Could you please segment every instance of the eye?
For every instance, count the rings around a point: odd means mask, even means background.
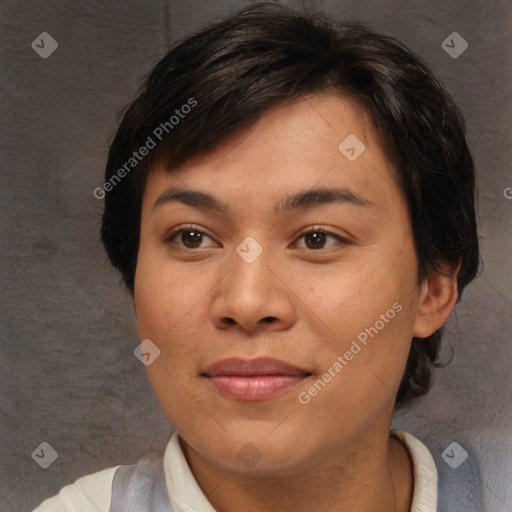
[[[325,247],[326,241],[330,238],[337,241],[338,243],[333,245],[339,245],[348,243],[345,239],[338,235],[327,230],[322,227],[314,227],[302,233],[299,239],[304,238],[307,249],[315,250],[328,248]]]
[[[164,243],[175,246],[179,249],[189,250],[205,248],[202,244],[206,239],[214,240],[194,225],[188,225],[173,231],[164,237]],[[336,243],[330,245],[341,245],[349,243],[344,238],[334,233],[329,231],[322,227],[313,227],[302,233],[298,240],[305,239],[305,249],[317,250],[326,249],[326,244],[330,238]]]
[[[196,228],[196,226],[190,225],[191,226],[186,226],[176,230],[165,236],[164,240],[166,244],[178,246],[181,249],[194,249],[203,248],[201,245],[205,238],[212,240],[208,235]]]

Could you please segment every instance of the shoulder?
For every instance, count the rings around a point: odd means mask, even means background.
[[[80,478],[73,483],[62,488],[58,494],[46,500],[37,507],[33,512],[108,512],[110,508],[112,487],[112,481],[115,473],[119,466],[115,466]]]
[[[479,455],[474,446],[470,437],[459,432],[453,433],[448,427],[445,432],[436,432],[421,439],[433,455],[436,462],[438,473],[438,512],[450,512],[454,510],[463,510],[467,512],[480,512],[485,509],[484,502],[483,481]]]
[[[422,437],[422,441],[407,432],[392,430],[391,433],[397,437],[407,446],[413,462],[415,484],[414,497],[418,492],[422,499],[425,494],[423,490],[428,488],[427,503],[432,503],[432,495],[436,496],[437,508],[412,508],[412,510],[434,510],[438,512],[450,512],[462,510],[466,512],[479,512],[484,511],[482,481],[479,459],[469,440],[457,435],[458,442],[454,442],[449,433],[443,436],[439,433]]]

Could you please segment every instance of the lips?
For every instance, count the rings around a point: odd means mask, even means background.
[[[259,401],[268,399],[296,387],[305,379],[312,374],[308,371],[277,359],[266,357],[261,357],[251,360],[236,358],[223,359],[209,366],[202,375],[206,378],[216,391],[229,398],[241,401]]]

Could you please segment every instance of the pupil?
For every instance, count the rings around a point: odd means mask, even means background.
[[[317,232],[313,233],[311,233],[307,235],[308,239],[313,241],[313,248],[317,248],[318,246],[322,246],[325,240],[325,233]]]
[[[193,245],[199,242],[198,246],[200,243],[201,235],[203,235],[199,232],[194,230],[190,230],[182,233],[182,242],[183,240],[185,246],[189,247],[189,242]],[[188,236],[188,235],[192,234],[192,236]]]

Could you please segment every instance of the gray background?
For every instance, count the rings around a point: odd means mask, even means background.
[[[172,432],[147,383],[143,366],[132,354],[138,342],[131,301],[122,288],[117,274],[108,265],[98,235],[102,201],[95,199],[91,191],[101,184],[107,150],[122,108],[133,98],[144,74],[164,55],[174,40],[251,2],[206,0],[137,2],[41,1],[3,1],[0,10],[0,35],[2,51],[0,62],[1,159],[0,164],[1,294],[0,511],[27,511],[77,478],[116,464],[134,462],[142,453],[163,447]],[[446,342],[455,352],[453,364],[438,372],[435,389],[413,410],[394,419],[394,427],[406,429],[427,443],[442,473],[453,476],[465,470],[482,476],[480,489],[459,483],[451,489],[459,510],[512,511],[512,408],[510,363],[511,345],[512,264],[511,260],[512,202],[503,192],[512,185],[511,160],[511,74],[512,10],[510,1],[318,1],[303,4],[366,22],[373,28],[396,36],[425,58],[450,90],[467,118],[469,139],[478,169],[479,193],[478,217],[484,272],[468,290],[448,322]],[[29,45],[43,31],[50,33],[60,46],[47,60],[41,58]],[[441,457],[442,451],[455,440],[470,454],[459,469],[451,469]],[[441,48],[441,42],[455,30],[470,44],[460,57],[454,60]],[[44,471],[30,455],[43,440],[58,452],[58,460]],[[303,2],[282,2],[300,7]]]

